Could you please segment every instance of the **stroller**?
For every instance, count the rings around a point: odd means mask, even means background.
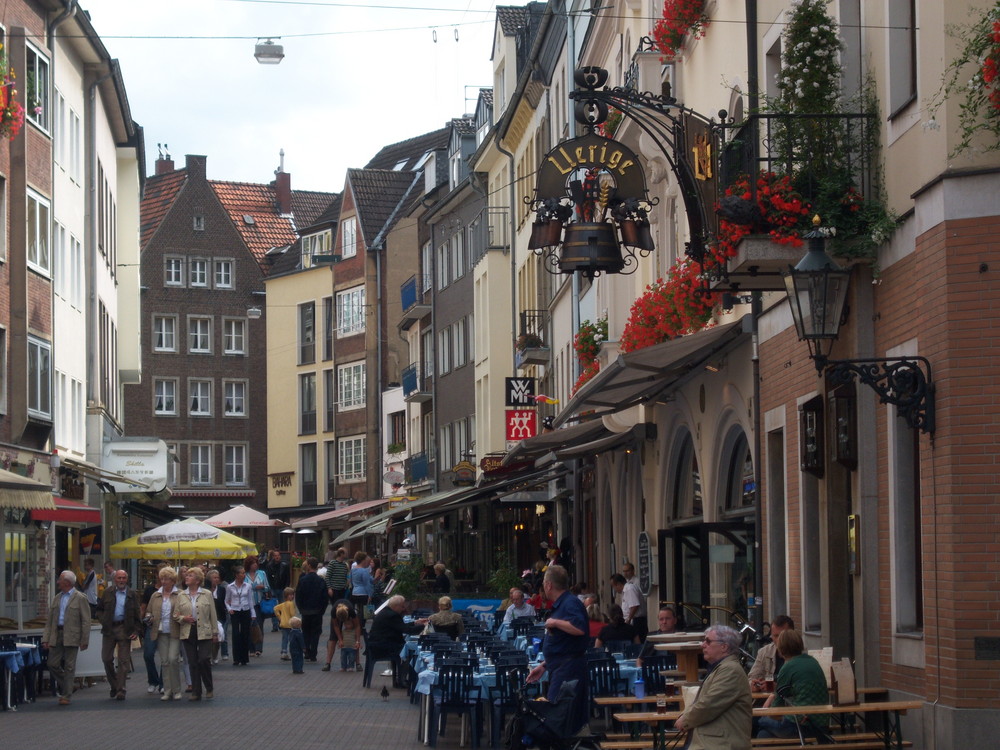
[[[576,733],[577,729],[571,726],[573,704],[577,689],[577,681],[567,681],[561,686],[558,698],[555,702],[531,700],[522,686],[517,691],[517,710],[508,720],[504,730],[504,747],[508,750],[525,750],[536,747],[540,750],[598,750],[600,735]]]

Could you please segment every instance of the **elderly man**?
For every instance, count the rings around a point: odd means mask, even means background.
[[[678,730],[689,730],[691,735],[689,750],[749,750],[751,746],[752,714],[752,697],[745,674],[737,656],[741,641],[740,633],[727,626],[713,626],[706,632],[702,642],[702,651],[709,668],[709,672],[694,701],[674,723]]]
[[[108,586],[98,603],[98,618],[102,627],[102,657],[110,689],[111,698],[125,701],[127,674],[131,665],[131,642],[139,637],[144,626],[141,620],[139,597],[136,592],[128,587],[128,573],[124,570],[114,571],[112,585]]]
[[[90,607],[86,596],[75,588],[77,580],[75,573],[67,570],[60,574],[57,583],[60,592],[51,602],[41,645],[43,649],[48,649],[48,667],[58,684],[58,705],[70,705],[73,689],[78,651],[88,649],[91,624]]]
[[[586,651],[590,643],[587,614],[582,602],[569,591],[568,575],[564,567],[556,565],[549,565],[544,575],[542,586],[545,597],[554,602],[549,617],[545,620],[546,635],[542,644],[545,660],[530,671],[527,678],[527,682],[537,682],[547,670],[549,674],[548,700],[557,702],[562,684],[571,681],[577,681],[570,731],[576,732],[587,720],[587,684],[588,680]]]
[[[761,692],[765,687],[765,681],[777,679],[777,675],[781,668],[783,660],[777,649],[778,638],[783,631],[795,628],[793,620],[789,616],[782,614],[775,617],[770,626],[770,632],[771,642],[760,648],[748,675],[750,682],[751,690]]]
[[[416,620],[411,625],[404,622],[403,617],[406,607],[405,597],[398,595],[390,597],[374,617],[367,639],[367,660],[379,660],[390,659],[392,667],[393,687],[402,687],[398,674],[400,655],[407,634],[418,634],[428,622],[427,618]]]
[[[503,622],[508,624],[516,617],[534,617],[536,613],[535,608],[525,600],[525,594],[520,588],[513,588],[510,594],[510,603],[504,615]]]
[[[664,605],[660,609],[658,613],[658,630],[648,634],[645,642],[637,660],[637,665],[641,667],[643,660],[657,653],[655,647],[656,643],[648,639],[649,635],[653,635],[672,634],[676,632],[677,618],[675,611],[672,607]],[[669,652],[662,652],[672,658],[674,655]],[[670,666],[671,670],[676,667]]]

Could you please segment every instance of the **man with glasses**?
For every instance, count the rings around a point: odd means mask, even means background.
[[[710,670],[694,701],[675,722],[676,729],[689,731],[691,735],[688,747],[692,750],[749,750],[751,746],[752,712],[752,698],[746,676],[738,659],[741,637],[737,631],[729,627],[720,625],[709,628],[702,640],[702,651]]]
[[[786,630],[795,630],[794,622],[789,616],[782,614],[776,616],[770,624],[770,634],[771,642],[762,647],[757,653],[754,663],[749,672],[750,690],[759,692],[765,690],[765,681],[775,681],[783,663],[783,659],[778,652],[776,646],[780,634]]]

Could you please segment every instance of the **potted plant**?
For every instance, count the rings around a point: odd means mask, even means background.
[[[396,455],[404,453],[406,449],[406,445],[404,441],[390,443],[386,448],[387,454]]]
[[[0,43],[0,76],[3,80],[0,84],[0,136],[13,140],[20,131],[23,126],[25,118],[25,107],[16,100],[17,90],[15,89],[16,75],[13,69],[9,66],[6,53]]]
[[[524,332],[519,335],[516,341],[516,348],[518,352],[523,352],[527,349],[544,347],[544,343],[541,337],[533,333]]]

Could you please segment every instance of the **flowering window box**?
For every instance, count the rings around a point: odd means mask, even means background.
[[[549,365],[551,362],[551,348],[543,346],[536,347],[527,347],[521,350],[518,350],[516,354],[517,366],[519,368],[531,365]]]
[[[785,289],[781,274],[790,265],[794,265],[803,257],[803,247],[775,242],[770,235],[748,235],[740,240],[737,246],[735,255],[727,260],[727,276],[712,280],[710,287],[714,290],[724,291],[737,284],[740,291],[781,291]]]

